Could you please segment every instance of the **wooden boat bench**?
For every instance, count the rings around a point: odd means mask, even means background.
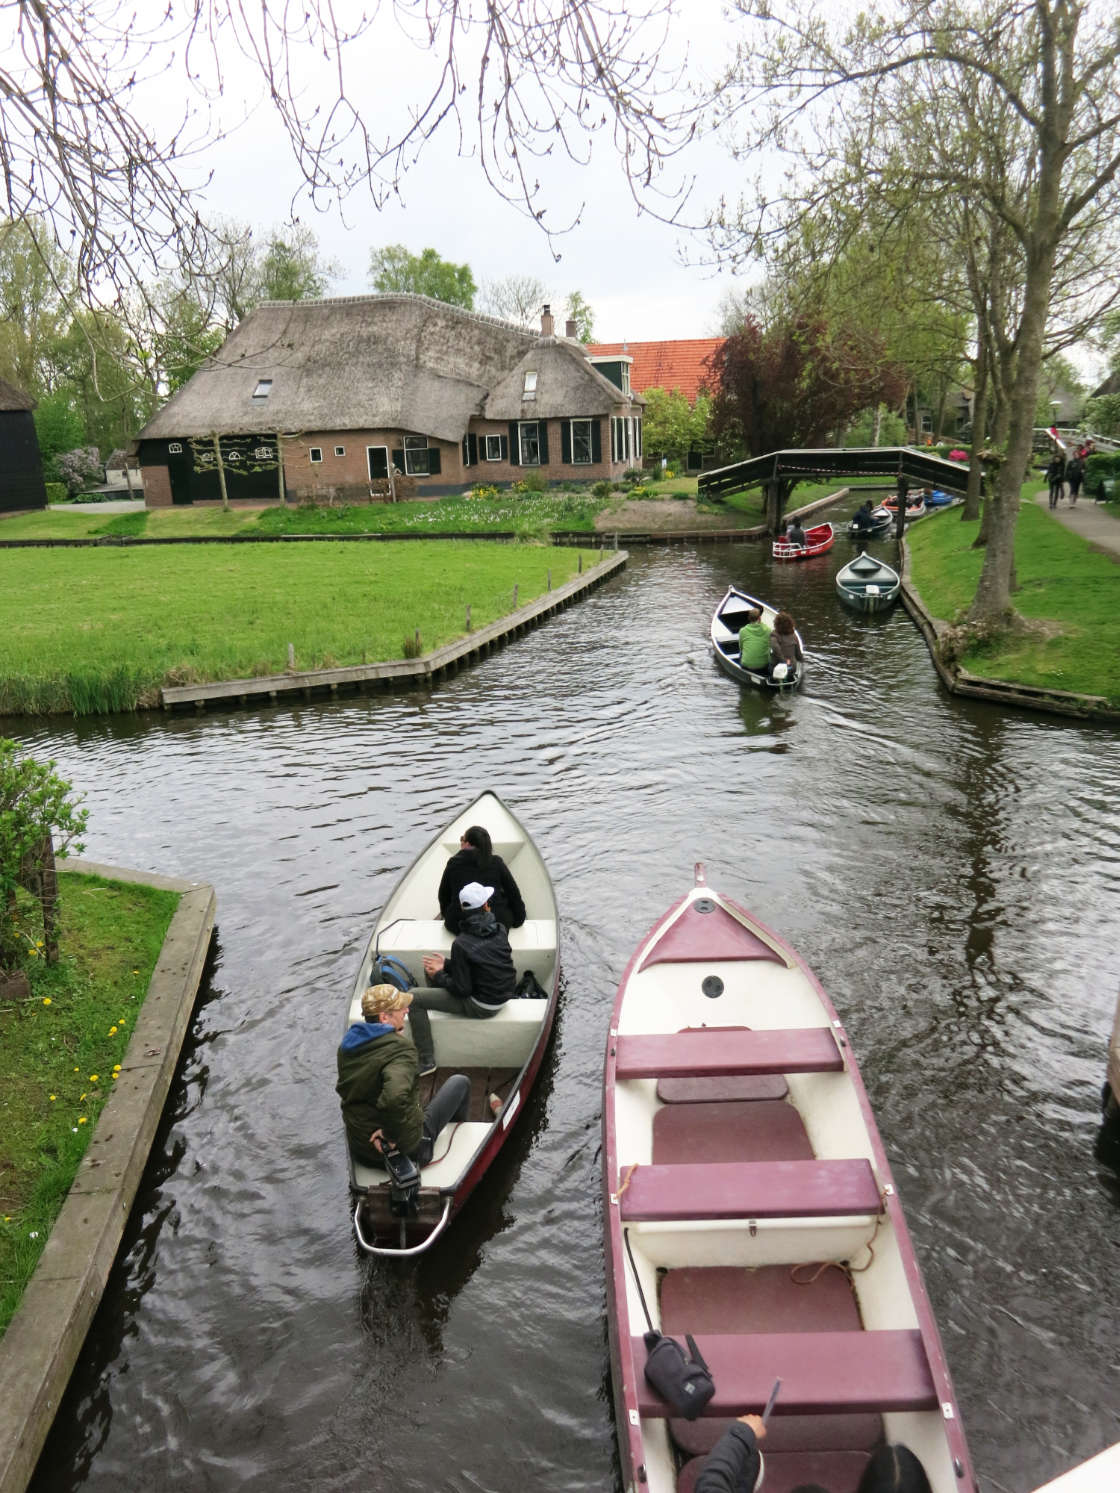
[[[757,1162],[726,1162],[701,1165],[639,1165],[631,1171],[621,1168],[625,1183],[619,1200],[623,1222],[643,1222],[876,1215],[882,1211],[882,1201],[874,1172],[866,1158],[820,1160],[773,1160]]]
[[[616,1039],[616,1075],[617,1079],[789,1074],[799,1072],[842,1072],[845,1062],[830,1027],[785,1029],[691,1029],[675,1033],[619,1035]]]
[[[776,1377],[783,1379],[778,1415],[934,1410],[939,1402],[921,1335],[917,1329],[734,1334],[694,1334],[699,1350],[710,1367],[716,1392],[701,1414],[706,1418],[761,1412]],[[672,1411],[641,1375],[637,1387],[639,1413],[647,1418],[670,1418]],[[644,1364],[647,1352],[642,1336],[630,1340],[634,1364]]]
[[[379,940],[379,952],[397,957],[410,969],[418,983],[424,983],[422,960],[427,953],[449,953],[453,936],[439,919],[405,919],[401,918],[385,928]],[[509,930],[509,940],[518,976],[530,970],[546,989],[555,959],[556,943],[556,923],[550,919],[526,919],[521,927]]]

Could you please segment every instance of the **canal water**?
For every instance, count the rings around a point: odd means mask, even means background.
[[[1022,1493],[1120,1438],[1120,1182],[1098,1139],[1098,1098],[1118,978],[1120,852],[1114,732],[949,698],[906,614],[860,619],[838,606],[831,577],[851,551],[842,539],[833,554],[800,566],[775,566],[761,545],[637,549],[624,573],[587,600],[434,690],[239,713],[3,724],[87,794],[90,857],[213,882],[219,899],[216,947],[162,1128],[105,1298],[36,1474],[33,1493],[231,1490],[608,1493],[618,1484],[610,1402],[599,1203],[600,1084],[607,1022],[619,975],[644,932],[691,883],[693,863],[795,945],[817,972],[846,1022],[884,1136],[947,1350],[982,1486]],[[563,1006],[541,1083],[504,1158],[443,1242],[412,1266],[366,1260],[353,1245],[333,1071],[347,991],[375,913],[419,848],[484,787],[498,791],[524,821],[549,862],[563,915]],[[810,655],[804,690],[780,699],[742,691],[715,668],[706,635],[711,614],[729,581],[793,611]]]

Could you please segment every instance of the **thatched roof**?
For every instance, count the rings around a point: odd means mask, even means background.
[[[6,380],[0,378],[0,411],[4,412],[25,411],[32,411],[36,406],[36,401]]]
[[[519,359],[510,371],[496,382],[485,399],[483,414],[488,419],[503,420],[594,417],[642,405],[644,400],[629,397],[590,364],[582,345],[565,338],[541,337]],[[525,400],[525,373],[531,369],[537,374],[534,398]]]
[[[308,431],[325,432],[371,429],[413,431],[446,440],[460,440],[487,392],[538,339],[534,332],[418,295],[398,294],[310,301],[262,303],[231,334],[222,347],[140,432],[139,439]],[[254,398],[254,391],[263,379],[272,379],[267,398]]]

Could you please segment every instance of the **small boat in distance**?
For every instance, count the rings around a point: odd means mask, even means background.
[[[774,559],[782,561],[801,561],[826,552],[832,547],[835,539],[835,529],[831,523],[823,523],[805,530],[805,545],[794,544],[783,538],[774,540],[772,544],[772,555]]]
[[[907,522],[923,516],[927,511],[924,496],[914,500],[907,499],[905,517]],[[898,503],[897,497],[893,496],[884,500],[884,506],[891,514],[892,520],[897,517]]]
[[[934,1493],[977,1493],[946,1360],[881,1140],[843,1025],[818,980],[790,946],[738,904],[708,887],[699,865],[693,887],[645,934],[622,977],[609,1026],[604,1075],[602,1150],[608,1332],[622,1487],[656,1493],[691,1491],[704,1459],[734,1416],[761,1413],[776,1379],[782,1383],[763,1444],[767,1486],[784,1492],[802,1483],[819,1484],[834,1493],[854,1493],[871,1454],[885,1442],[904,1442],[922,1463]],[[645,1379],[647,1310],[652,1329],[681,1341],[690,1333],[716,1387],[698,1414],[687,1419]]]
[[[432,1162],[421,1169],[418,1214],[402,1219],[394,1210],[387,1173],[348,1158],[355,1233],[360,1246],[368,1253],[401,1257],[417,1255],[431,1246],[464,1204],[505,1143],[534,1083],[552,1030],[558,999],[560,964],[556,899],[548,871],[529,835],[496,794],[487,791],[455,817],[408,869],[380,912],[347,1001],[347,1024],[362,1020],[361,1001],[377,959],[388,954],[406,966],[418,984],[424,984],[423,954],[450,952],[452,938],[439,915],[438,888],[447,860],[459,850],[462,833],[474,824],[489,831],[493,850],[511,870],[526,906],[526,922],[508,932],[518,977],[530,971],[543,994],[537,998],[512,998],[495,1017],[479,1020],[433,1011],[430,1015],[438,1072],[420,1080],[422,1104],[454,1072],[471,1079],[470,1119],[442,1130]],[[488,1102],[492,1092],[503,1101],[495,1115]]]
[[[841,568],[835,578],[836,588],[841,601],[858,611],[873,613],[887,610],[899,596],[901,587],[900,575],[888,565],[865,552]]]
[[[896,515],[885,506],[881,505],[872,510],[867,524],[862,524],[853,519],[847,526],[847,532],[850,538],[855,539],[877,537],[889,531]]]
[[[733,679],[765,689],[788,691],[796,688],[802,680],[805,665],[797,663],[783,676],[776,677],[766,668],[744,668],[739,661],[739,633],[747,621],[747,611],[759,607],[764,622],[772,629],[777,612],[776,608],[733,587],[729,588],[713,614],[710,631],[713,651],[720,667]],[[797,632],[798,641],[804,651],[802,640]]]

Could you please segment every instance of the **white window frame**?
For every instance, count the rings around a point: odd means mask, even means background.
[[[484,460],[491,462],[497,462],[502,460],[501,447],[502,438],[500,434],[486,434],[483,439],[485,443],[484,452]]]
[[[181,442],[173,441],[168,443],[168,454],[182,454],[183,450],[183,446]]]
[[[519,464],[523,466],[541,466],[540,445],[540,421],[523,421],[518,423],[518,446]],[[525,433],[530,427],[533,431],[536,450],[535,460],[526,460],[525,449]]]
[[[388,445],[366,446],[367,472],[369,481],[383,481],[387,480],[392,469],[391,453]],[[385,460],[385,476],[375,478],[372,473],[372,465],[369,454],[374,451],[384,452]]]
[[[270,378],[259,379],[253,392],[253,399],[263,401],[269,397],[274,381]]]
[[[538,374],[536,370],[525,370],[524,374],[523,391],[523,401],[535,400],[536,397]]]
[[[322,448],[317,446],[309,447],[309,461],[313,464],[321,464],[323,460],[323,455]]]
[[[592,431],[592,421],[588,419],[571,419],[570,443],[571,459],[573,465],[586,464],[591,464],[593,460]],[[576,455],[576,437],[577,427],[586,435],[586,456],[582,457]]]
[[[405,474],[411,476],[425,476],[430,475],[430,459],[428,455],[429,447],[427,436],[407,435],[403,437],[404,445]],[[422,464],[413,465],[413,460],[422,454],[423,458]]]
[[[336,445],[333,453],[335,457],[344,457],[346,454],[346,450],[345,446]]]
[[[636,463],[640,463],[643,455],[642,438],[642,421],[640,417],[634,417],[633,421],[634,431],[634,455]]]

